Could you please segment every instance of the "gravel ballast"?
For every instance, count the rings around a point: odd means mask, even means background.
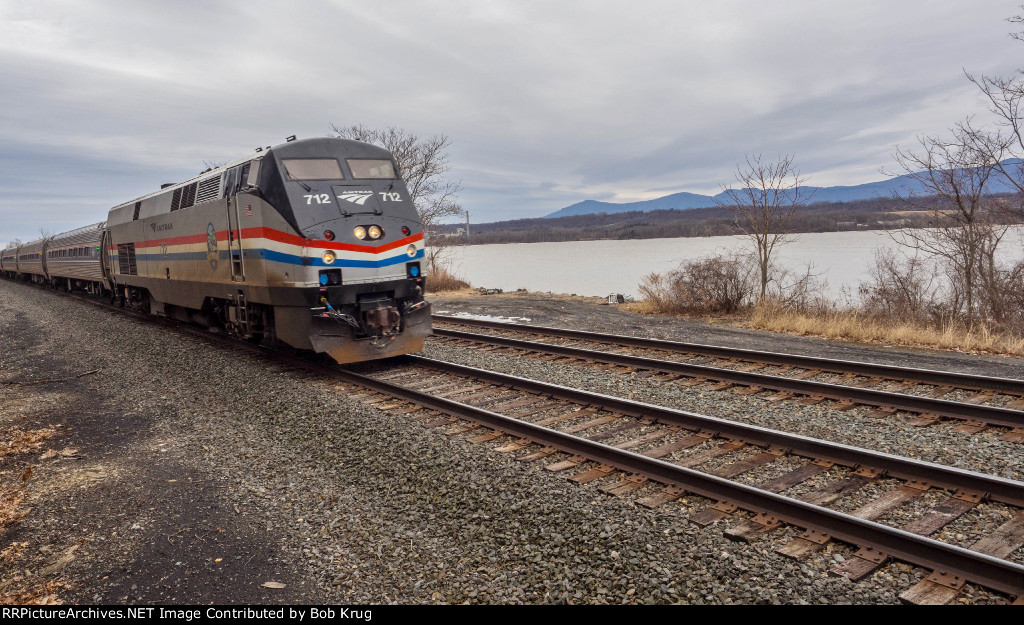
[[[737,603],[890,603],[927,572],[894,562],[860,584],[826,574],[829,567],[854,550],[835,543],[808,560],[795,562],[773,552],[797,531],[784,527],[749,545],[726,540],[722,531],[743,519],[740,515],[703,530],[684,520],[691,507],[708,503],[693,497],[653,511],[638,507],[631,498],[614,498],[503,454],[368,406],[335,389],[337,383],[285,370],[269,359],[162,328],[34,288],[0,280],[0,360],[4,381],[75,378],[73,382],[2,387],[0,425],[5,429],[60,423],[63,427],[50,446],[77,448],[77,459],[42,459],[40,451],[7,458],[0,467],[4,486],[12,484],[32,464],[32,510],[22,520],[4,528],[1,548],[26,543],[0,557],[2,584],[31,569],[37,574],[77,544],[72,559],[48,577],[67,584],[56,593],[67,602],[206,602]],[[546,368],[530,360],[531,377],[586,387],[582,374]],[[1005,602],[1004,598],[973,588],[964,597],[967,602]],[[462,357],[435,344],[432,355]],[[504,362],[494,354],[487,365],[500,370]]]
[[[907,414],[872,419],[872,407],[861,406],[848,410],[836,410],[832,401],[806,406],[794,401],[771,402],[765,399],[770,393],[743,395],[733,392],[743,388],[712,391],[713,382],[689,387],[680,382],[662,382],[630,371],[610,372],[581,363],[558,363],[513,352],[486,352],[447,342],[432,341],[425,347],[424,356],[633,400],[645,402],[874,450],[996,475],[1017,480],[1024,480],[1024,448],[1021,444],[1001,440],[1007,429],[993,428],[972,434],[953,431],[963,422],[952,420],[921,428],[909,425]]]

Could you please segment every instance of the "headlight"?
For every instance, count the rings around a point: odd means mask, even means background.
[[[322,255],[322,259],[324,263],[329,265],[333,263],[336,259],[336,254],[332,251],[325,251]]]
[[[380,227],[374,225],[369,228],[368,233],[370,239],[375,240],[381,238],[383,233]]]
[[[367,234],[365,228],[359,226],[354,229],[353,233],[357,239],[364,240]]]
[[[407,247],[406,254],[411,258],[415,257],[417,253],[417,249],[415,245],[411,244]]]

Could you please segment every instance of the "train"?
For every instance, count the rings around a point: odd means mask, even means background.
[[[296,349],[324,353],[341,364],[386,358],[420,351],[431,332],[430,303],[425,300],[424,229],[397,164],[388,150],[366,143],[338,138],[289,139],[284,143],[264,149],[111,208],[105,221],[0,251],[0,276],[107,297],[118,305],[228,333],[253,342],[288,345]]]

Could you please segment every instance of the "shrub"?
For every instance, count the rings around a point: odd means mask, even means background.
[[[859,284],[860,306],[865,314],[882,319],[896,319],[926,323],[933,321],[942,315],[936,269],[917,257],[906,257],[896,251],[888,249],[878,249],[875,254],[875,264],[869,271],[869,279]]]
[[[741,256],[720,254],[681,263],[680,267],[664,275],[652,273],[645,277],[639,288],[640,295],[658,312],[673,312],[697,314],[732,314],[751,304],[757,285],[752,265]]]
[[[455,291],[470,288],[470,284],[466,281],[455,277],[445,268],[437,268],[427,277],[427,290],[431,292]]]

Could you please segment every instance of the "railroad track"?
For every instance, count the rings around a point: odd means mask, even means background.
[[[1007,441],[1024,442],[1024,381],[863,363],[680,343],[548,328],[464,319],[434,315],[438,321],[499,330],[501,335],[476,333],[435,327],[434,335],[461,344],[487,345],[500,349],[511,349],[536,356],[586,362],[661,374],[660,381],[671,381],[686,378],[693,384],[703,382],[716,383],[715,390],[725,390],[734,386],[746,387],[746,394],[774,391],[771,401],[796,400],[806,405],[830,399],[839,402],[841,410],[857,405],[871,406],[877,410],[874,416],[885,417],[900,411],[916,414],[913,425],[926,426],[945,418],[965,421],[958,431],[976,433],[990,426],[1011,428],[1003,437]],[[866,384],[899,381],[905,390],[911,385],[936,385],[927,395],[874,389]],[[708,357],[713,349],[717,358],[732,358],[733,367],[669,359],[675,354],[685,353]],[[966,401],[943,399],[955,388],[977,391],[977,395]],[[571,343],[542,342],[515,338],[524,334],[540,335]],[[841,373],[840,381],[818,381],[809,379],[827,373]],[[609,351],[608,345],[624,347],[630,351]],[[777,368],[769,373],[764,368]]]
[[[695,494],[714,502],[689,517],[692,522],[705,526],[731,516],[736,523],[725,534],[737,540],[752,541],[788,523],[805,531],[778,550],[791,558],[807,557],[835,539],[861,548],[832,571],[857,581],[894,558],[933,571],[900,597],[910,603],[945,603],[954,599],[969,582],[1024,600],[1024,565],[1009,559],[1024,546],[1024,483],[687,412],[420,357],[398,358],[385,369],[380,364],[346,368],[245,343],[174,322],[159,320],[169,332],[184,332],[199,338],[262,354],[278,363],[284,372],[299,371],[338,381],[337,390],[396,416],[403,415],[428,427],[447,426],[449,435],[469,433],[472,442],[493,444],[496,451],[513,454],[521,462],[544,462],[546,471],[565,472],[573,482],[591,483],[610,495],[635,496],[640,504],[653,507]],[[947,542],[958,521],[981,507],[996,509],[1006,521],[967,548]],[[901,508],[920,504],[911,516],[899,515]],[[878,521],[885,518],[900,520],[899,527]]]
[[[875,379],[917,382],[936,386],[940,388],[995,391],[1024,398],[1024,380],[1000,378],[862,362],[692,343],[581,331],[550,327],[508,323],[445,315],[432,315],[433,320],[444,323],[486,328],[502,331],[524,333],[640,348],[646,348],[718,358],[741,363],[762,363],[814,371],[857,375]]]
[[[521,462],[544,462],[546,471],[567,473],[573,482],[593,483],[608,495],[634,495],[642,506],[656,507],[693,494],[714,502],[688,519],[704,527],[733,515],[745,515],[726,535],[736,540],[751,541],[788,523],[805,531],[778,550],[787,557],[804,558],[824,548],[832,539],[855,545],[860,549],[832,570],[857,582],[894,559],[923,567],[932,573],[900,596],[907,603],[949,603],[971,582],[1024,601],[1024,565],[1007,559],[1024,545],[1024,483],[702,415],[416,356],[401,357],[388,365],[372,364],[346,368],[241,343],[188,327],[188,332],[268,355],[283,365],[282,372],[302,371],[341,382],[335,389],[386,412],[432,427],[447,427],[449,435],[470,434],[469,442],[493,443],[497,452],[512,453]],[[935,538],[979,506],[999,506],[1007,521],[967,549]],[[935,500],[901,528],[877,522],[903,506]],[[843,501],[863,491],[874,492],[849,511],[836,510]],[[760,481],[749,479],[766,471],[774,476]]]
[[[821,550],[832,539],[859,545],[860,551],[833,570],[854,580],[863,579],[893,558],[933,570],[931,575],[901,596],[911,603],[945,603],[954,599],[968,581],[1015,596],[1024,595],[1024,565],[1004,559],[1024,545],[1024,483],[714,418],[420,357],[406,357],[407,366],[363,375],[350,370],[296,364],[347,383],[344,393],[356,387],[380,393],[356,396],[386,411],[407,416],[429,427],[450,426],[450,434],[471,433],[470,442],[495,443],[497,452],[514,453],[522,462],[545,462],[547,471],[568,472],[573,482],[598,482],[602,491],[613,495],[640,494],[639,503],[653,508],[693,493],[716,502],[689,518],[698,525],[708,525],[741,511],[755,513],[725,533],[733,539],[750,541],[787,523],[806,531],[779,551],[797,559]],[[1005,505],[1008,521],[967,549],[931,538],[980,505]],[[906,504],[933,498],[936,503],[900,529],[876,521]],[[846,513],[827,506],[871,487],[880,492]],[[751,484],[746,478],[761,473],[774,476]],[[813,482],[816,486],[801,491],[801,485]],[[800,495],[784,494],[795,489]]]

